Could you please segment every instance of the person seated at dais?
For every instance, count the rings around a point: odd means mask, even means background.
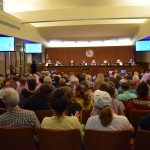
[[[96,60],[92,60],[91,65],[97,66],[95,65],[97,65],[97,61]]]
[[[123,62],[119,59],[117,59],[116,63],[117,65],[122,66],[123,64]]]
[[[69,66],[74,66],[75,64],[74,65],[74,60],[71,60],[69,64]]]
[[[63,65],[60,61],[56,61],[55,67],[56,66],[62,66]]]
[[[87,62],[85,60],[81,60],[83,61],[79,64],[82,66],[87,66]]]
[[[131,58],[128,63],[130,63],[128,64],[132,66],[135,65],[135,63],[133,59]]]
[[[45,65],[46,66],[52,66],[53,65],[51,61],[52,60],[48,60]]]
[[[108,61],[106,60],[104,60],[102,65],[109,65]]]

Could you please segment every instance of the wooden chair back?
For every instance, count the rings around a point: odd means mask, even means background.
[[[139,132],[138,130],[136,135],[135,142],[135,148],[133,149],[138,150],[149,150],[150,148],[150,131],[139,130]]]
[[[2,108],[0,108],[0,115],[6,112],[7,110],[8,109]]]
[[[150,110],[131,110],[129,113],[129,118],[128,118],[130,122],[135,129],[136,130],[137,130],[139,119],[144,116],[150,114]]]
[[[12,128],[8,127],[0,127],[0,149],[3,150],[36,150],[36,144],[35,146],[34,136],[32,130],[32,128],[30,127],[10,127]]]
[[[80,121],[82,124],[86,124],[87,121],[91,114],[91,111],[93,110],[82,110],[80,114]]]
[[[131,135],[131,131],[107,131],[91,130],[85,130],[85,134],[84,139],[85,149],[88,150],[101,150],[99,149],[106,150],[113,150],[111,149],[118,150],[130,150],[131,148],[130,141]]]
[[[37,138],[38,136],[40,150],[80,150],[81,135],[79,130],[75,129],[69,130],[58,130],[46,129],[42,129],[42,128],[37,130]]]
[[[35,113],[40,122],[42,122],[43,118],[45,117],[49,117],[53,116],[53,112],[50,108],[49,110],[34,110]]]

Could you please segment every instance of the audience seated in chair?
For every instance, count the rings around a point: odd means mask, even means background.
[[[86,87],[82,84],[78,84],[74,89],[74,100],[75,102],[80,104],[82,107],[82,109],[86,109],[91,110],[93,107],[93,102],[92,97],[90,93],[90,92],[87,91]]]
[[[118,100],[123,101],[127,101],[131,99],[135,99],[138,97],[134,94],[129,92],[130,84],[129,82],[125,82],[121,84],[121,89],[122,87],[123,93],[122,94],[118,94],[116,98]]]
[[[134,109],[139,110],[139,109],[142,110],[150,110],[150,102],[149,91],[149,87],[147,83],[143,81],[142,82],[141,81],[137,87],[136,91],[137,97],[137,98],[135,101],[134,99],[129,101],[126,108],[127,113],[128,115],[129,111],[134,110],[132,109],[136,110]]]
[[[110,81],[108,82],[103,82],[100,86],[98,91],[97,89],[94,93],[94,102],[98,101],[97,100],[97,95],[100,94],[100,91],[104,91],[108,92],[112,99],[112,108],[115,113],[119,115],[125,115],[124,112],[125,112],[125,108],[123,103],[122,102],[115,99],[115,90],[114,85],[111,84],[114,84]],[[92,111],[91,115],[98,115],[100,111],[99,107],[95,105],[94,106],[94,107]]]
[[[48,84],[44,83],[46,84],[42,84],[35,94],[29,97],[27,101],[24,105],[24,108],[32,110],[46,110],[50,108],[49,106],[48,99],[48,95],[53,92],[53,87],[52,87]]]
[[[133,128],[131,124],[129,123],[128,119],[124,116],[120,116],[116,114],[112,111],[112,99],[108,93],[104,91],[98,91],[97,95],[95,92],[95,99],[94,97],[95,103],[95,105],[99,107],[101,109],[98,115],[92,116],[88,119],[87,123],[85,128],[87,129],[100,130],[133,130]]]
[[[3,101],[7,108],[8,108],[7,112],[0,115],[0,126],[18,127],[21,126],[30,126],[34,128],[40,127],[40,123],[36,116],[34,112],[28,110],[24,110],[22,109],[18,106],[19,102],[19,96],[16,90],[15,90],[11,88],[5,88],[3,94]]]
[[[61,87],[61,89],[57,89],[53,94],[51,98],[50,96],[50,100],[49,98],[51,108],[54,110],[54,116],[50,117],[46,117],[43,119],[41,127],[43,128],[50,129],[79,129],[81,133],[82,136],[83,134],[83,133],[81,125],[77,117],[73,116],[67,116],[64,114],[69,102],[68,97],[67,98],[64,91]]]

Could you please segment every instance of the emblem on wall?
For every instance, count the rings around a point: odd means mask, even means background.
[[[87,50],[86,51],[86,56],[89,57],[93,57],[94,53],[93,50],[89,49]]]

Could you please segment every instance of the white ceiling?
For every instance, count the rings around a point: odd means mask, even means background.
[[[143,20],[147,19],[148,20],[150,16],[150,0],[4,0],[4,10],[14,16],[20,19],[22,23],[26,24],[29,23],[38,29],[41,35],[46,41],[59,39],[60,40],[93,40],[114,39],[128,37],[132,39],[135,38],[142,24]]]

